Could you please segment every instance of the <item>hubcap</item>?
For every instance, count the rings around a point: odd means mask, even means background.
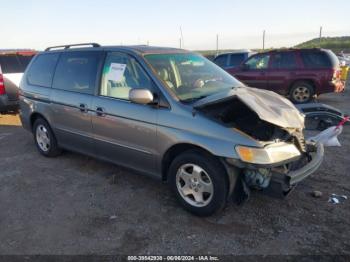
[[[308,88],[304,86],[298,86],[293,92],[293,98],[298,102],[304,102],[308,100],[310,96],[310,92]]]
[[[193,164],[183,164],[178,170],[176,177],[176,182],[177,188],[182,198],[188,203],[193,206],[198,207],[202,207],[208,205],[211,200],[213,196],[214,191],[213,184],[210,177],[204,169],[197,165]]]
[[[36,131],[36,137],[37,143],[41,150],[42,150],[45,152],[47,152],[50,148],[50,140],[48,132],[44,125],[38,125]]]

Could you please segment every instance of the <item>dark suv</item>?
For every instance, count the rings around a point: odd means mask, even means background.
[[[341,74],[338,59],[332,51],[323,49],[289,49],[285,50],[275,50],[257,54],[252,56],[242,63],[239,67],[225,69],[231,74],[236,77],[247,85],[259,88],[268,89],[289,97],[293,103],[304,103],[310,101],[314,95],[318,95],[323,93],[336,92],[340,92],[344,90],[344,85],[340,78]]]

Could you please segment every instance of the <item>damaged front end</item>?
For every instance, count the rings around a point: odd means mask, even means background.
[[[322,163],[324,152],[324,148],[322,144],[315,144],[308,141],[305,146],[306,148],[305,152],[300,153],[298,157],[285,160],[281,163],[278,162],[264,165],[247,163],[242,162],[238,163],[228,158],[228,162],[235,166],[240,166],[241,170],[241,179],[244,184],[250,188],[261,190],[270,195],[281,197],[287,196],[291,191],[295,185],[316,171]]]
[[[290,101],[272,92],[258,89],[241,87],[232,90],[227,94],[222,94],[217,97],[213,97],[196,104],[195,108],[203,113],[208,117],[231,129],[235,132],[243,133],[258,142],[262,147],[250,147],[238,144],[234,147],[238,157],[226,159],[227,164],[240,170],[240,178],[237,187],[244,191],[248,188],[253,188],[283,195],[287,195],[296,184],[314,172],[322,164],[324,150],[322,145],[305,141],[303,133],[304,125],[304,117],[294,106]]]

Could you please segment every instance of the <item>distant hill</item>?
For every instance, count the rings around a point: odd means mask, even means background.
[[[342,50],[347,53],[350,52],[350,36],[344,36],[340,37],[322,37],[321,40],[321,48],[330,49],[337,53],[338,52],[342,51]],[[320,43],[319,38],[316,38],[302,43],[295,46],[297,48],[311,48],[320,47]]]
[[[350,53],[350,36],[344,36],[340,37],[322,37],[321,40],[321,48],[330,49],[334,52],[339,53],[340,51],[344,51],[344,53]],[[298,48],[318,48],[320,47],[320,43],[319,38],[316,38],[299,44],[293,47]],[[215,56],[216,52],[216,50],[201,50],[197,52],[211,59]],[[219,50],[219,53],[222,53],[232,51],[232,49],[229,49],[225,50]],[[254,49],[254,51],[260,52],[263,50],[261,49]],[[270,49],[265,49],[265,51],[269,50]],[[282,47],[284,48],[279,48],[282,49],[287,47]]]

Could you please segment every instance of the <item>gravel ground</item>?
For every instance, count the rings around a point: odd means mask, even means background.
[[[208,218],[198,218],[184,211],[178,204],[166,184],[160,182],[125,169],[78,154],[66,152],[61,156],[53,159],[42,157],[35,148],[31,134],[21,128],[16,115],[0,116],[0,254],[180,254],[257,254],[261,255],[328,254],[350,254],[350,199],[336,205],[327,202],[331,193],[344,194],[350,197],[350,164],[348,155],[350,146],[350,126],[346,127],[340,138],[343,147],[326,148],[325,161],[316,173],[301,183],[286,200],[276,199],[254,192],[246,204],[239,207],[230,202],[222,213]],[[350,114],[349,93],[320,96],[320,101],[337,107]],[[310,195],[316,189],[323,193],[322,197],[316,199]]]

